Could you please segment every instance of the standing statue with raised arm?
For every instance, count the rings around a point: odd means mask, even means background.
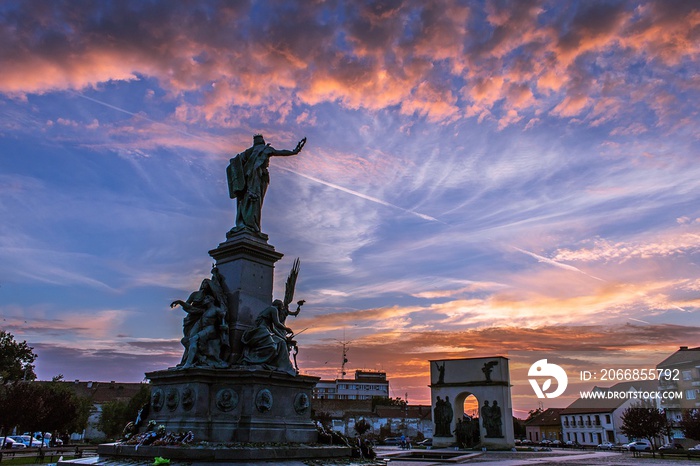
[[[301,139],[294,150],[277,150],[265,142],[262,134],[255,134],[253,140],[253,146],[231,159],[227,169],[227,178],[230,198],[237,200],[236,226],[229,232],[229,236],[238,231],[246,229],[256,234],[261,234],[261,214],[264,197],[270,180],[268,168],[270,156],[292,156],[298,154],[306,143],[306,138]]]

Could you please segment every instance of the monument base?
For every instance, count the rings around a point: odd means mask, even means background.
[[[315,443],[317,439],[317,429],[311,418],[311,403],[312,389],[320,378],[308,376],[291,376],[284,373],[250,368],[243,366],[230,369],[196,368],[163,370],[147,373],[146,377],[151,381],[152,390],[150,411],[146,421],[155,421],[157,426],[164,426],[166,431],[177,433],[192,431],[195,443],[203,441],[217,443],[243,442],[258,443]]]
[[[120,459],[127,461],[130,465],[141,459],[146,460],[148,465],[153,464],[154,457],[161,457],[171,460],[171,464],[178,464],[183,463],[193,465],[215,463],[220,463],[273,464],[282,464],[296,460],[323,460],[325,464],[333,464],[333,459],[349,458],[351,454],[351,448],[346,446],[337,446],[281,445],[256,447],[196,446],[183,447],[171,446],[141,446],[114,444],[103,444],[98,446],[99,459],[92,458],[90,464],[105,464],[114,465],[116,461]]]

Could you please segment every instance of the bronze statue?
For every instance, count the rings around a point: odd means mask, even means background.
[[[292,156],[298,154],[306,144],[306,138],[301,139],[294,150],[277,150],[265,142],[262,134],[258,134],[253,137],[254,145],[231,159],[227,169],[227,178],[230,198],[237,200],[236,226],[229,233],[245,229],[257,234],[261,234],[261,213],[264,197],[270,180],[268,168],[270,156]]]
[[[444,379],[445,375],[445,368],[446,362],[443,362],[442,366],[436,361],[435,363],[438,370],[438,380],[435,384],[443,384],[445,383]]]
[[[482,371],[484,374],[487,382],[491,382],[491,373],[493,370],[494,366],[498,364],[498,361],[490,361],[486,363],[485,363],[483,367],[482,366]]]
[[[172,302],[170,306],[173,308],[180,305],[187,314],[183,321],[183,337],[181,342],[185,348],[181,362],[177,367],[183,369],[195,366],[214,367],[220,368],[227,367],[226,360],[230,351],[227,317],[227,302],[223,279],[215,265],[212,270],[212,278],[203,280],[199,290],[192,293],[186,301],[178,300]]]
[[[492,404],[490,414],[491,420],[490,425],[491,423],[492,430],[489,437],[499,438],[503,438],[502,427],[502,415],[501,410],[496,399]]]
[[[289,311],[289,305],[293,299],[294,291],[299,269],[299,259],[297,258],[294,263],[287,280],[284,300],[274,300],[272,305],[260,312],[256,319],[254,327],[243,333],[241,340],[243,347],[243,356],[240,362],[245,365],[260,365],[266,369],[285,372],[291,375],[297,375],[298,371],[296,367],[296,354],[298,350],[292,329],[286,326],[286,319],[288,315],[298,316],[304,301],[300,299],[296,311]],[[290,360],[290,352],[293,352],[295,363],[294,367]]]
[[[484,400],[484,404],[481,408],[481,415],[483,427],[486,431],[485,437],[492,438],[503,438],[502,429],[502,415],[501,410],[496,400],[493,401],[493,405],[489,406],[488,400]]]
[[[434,437],[451,437],[451,424],[454,415],[452,406],[449,400],[449,396],[442,400],[438,395],[434,409],[434,420],[435,426]]]
[[[243,333],[241,341],[244,346],[242,364],[247,365],[261,365],[266,369],[282,371],[296,376],[296,372],[289,359],[289,348],[286,340],[292,337],[293,331],[281,323],[280,318],[284,303],[280,300],[275,300],[272,305],[260,312],[255,322],[255,326]]]
[[[433,410],[433,420],[435,425],[434,434],[435,437],[441,437],[445,436],[443,429],[443,400],[438,395],[437,397],[435,406]]]

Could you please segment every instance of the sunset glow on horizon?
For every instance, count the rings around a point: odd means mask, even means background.
[[[326,378],[340,377],[341,341],[349,342],[348,369],[386,370],[393,397],[408,394],[409,402],[430,404],[428,360],[514,354],[526,351],[595,353],[602,360],[655,365],[681,346],[700,346],[700,105],[700,3],[687,0],[563,2],[538,0],[506,0],[433,3],[410,0],[293,2],[280,0],[240,2],[74,2],[9,1],[0,3],[0,215],[0,326],[35,348],[40,379],[142,381],[145,372],[167,368],[180,362],[183,311],[167,306],[175,299],[185,299],[209,273],[213,261],[207,252],[222,242],[235,221],[235,203],[228,198],[225,171],[229,158],[251,146],[253,133],[261,133],[276,149],[292,149],[303,136],[309,139],[299,157],[273,157],[261,223],[271,245],[286,256],[276,265],[275,298],[283,294],[285,278],[295,257],[302,258],[296,297],[308,301],[299,316],[286,321],[299,335],[301,372]],[[516,417],[536,408],[537,398],[513,395]]]

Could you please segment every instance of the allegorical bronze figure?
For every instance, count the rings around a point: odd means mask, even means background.
[[[245,229],[257,234],[261,234],[261,214],[263,202],[270,180],[268,168],[270,156],[292,156],[298,154],[306,144],[306,138],[301,139],[294,150],[278,150],[267,144],[261,134],[256,134],[253,139],[253,146],[232,158],[227,168],[227,176],[230,199],[237,199],[237,207],[236,224],[230,234]]]

